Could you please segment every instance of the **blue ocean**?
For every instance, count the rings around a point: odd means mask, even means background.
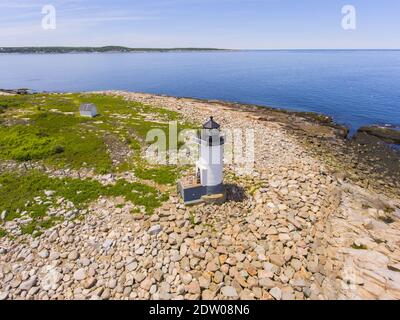
[[[37,91],[84,91],[116,89],[188,97],[223,100],[269,106],[301,111],[312,111],[332,116],[336,122],[348,125],[353,131],[362,125],[375,124],[383,124],[400,125],[400,51],[380,50],[294,50],[292,51],[220,51],[198,52],[75,54],[0,54],[0,88],[27,88]]]

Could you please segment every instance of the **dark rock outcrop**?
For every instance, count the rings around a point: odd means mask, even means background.
[[[362,127],[357,131],[359,132],[368,134],[379,138],[387,142],[391,143],[400,144],[400,130],[395,128],[390,127],[376,126],[364,126],[366,127]]]
[[[0,89],[0,92],[11,94],[28,94],[30,93],[30,89],[25,88],[22,88],[18,89]]]

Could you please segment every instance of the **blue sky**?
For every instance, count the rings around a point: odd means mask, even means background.
[[[52,46],[57,45],[74,46],[87,45],[91,46],[114,45],[121,45],[133,47],[207,47],[247,49],[331,48],[400,48],[400,0],[226,0],[45,0],[0,0],[0,46]],[[57,13],[57,27],[54,31],[41,29],[42,7],[48,4],[54,5]],[[357,30],[343,30],[341,26],[342,15],[341,10],[344,5],[353,5],[357,11]]]

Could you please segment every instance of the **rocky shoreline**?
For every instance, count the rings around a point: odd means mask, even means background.
[[[161,100],[184,101],[190,103],[225,109],[232,111],[239,111],[247,117],[260,121],[265,121],[275,123],[292,136],[296,136],[296,141],[330,167],[331,171],[340,176],[345,175],[364,187],[371,185],[383,192],[400,196],[400,153],[397,149],[391,148],[390,143],[398,144],[398,131],[390,127],[374,126],[360,127],[353,136],[349,137],[349,128],[334,122],[332,117],[312,112],[301,112],[263,106],[214,100],[198,99],[182,97],[174,97],[166,95],[154,95],[143,93],[134,93],[135,97],[140,96],[139,101],[143,102],[155,100],[162,106]],[[183,109],[172,108],[179,111]]]
[[[29,94],[30,93],[30,89],[22,88],[18,89],[0,89],[0,96],[1,94],[6,95],[25,94]]]
[[[387,142],[396,144],[400,144],[400,130],[397,128],[393,128],[389,126],[370,126],[368,127],[362,127],[357,131],[360,133],[367,133],[367,134],[375,136],[382,139]]]
[[[253,127],[255,134],[255,161],[253,170],[249,172],[234,164],[227,165],[225,172],[229,200],[222,205],[204,204],[192,207],[184,206],[175,191],[171,190],[170,198],[151,216],[131,213],[131,204],[120,198],[99,198],[82,214],[83,220],[73,216],[36,238],[26,235],[11,238],[0,238],[0,299],[274,299],[278,300],[309,299],[400,299],[400,209],[399,160],[381,140],[362,135],[346,141],[346,130],[323,117],[229,103],[116,91],[108,91],[101,94],[113,95],[178,112],[185,120],[201,124],[211,113],[225,129]]]

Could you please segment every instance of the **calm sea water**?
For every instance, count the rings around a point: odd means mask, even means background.
[[[25,87],[38,91],[79,91],[115,89],[181,96],[224,100],[265,105],[303,111],[313,111],[333,116],[337,122],[349,125],[354,130],[363,125],[370,124],[387,124],[400,125],[400,51],[243,51],[239,52],[208,52],[101,54],[30,55],[12,54],[0,54],[0,88],[16,88]]]

